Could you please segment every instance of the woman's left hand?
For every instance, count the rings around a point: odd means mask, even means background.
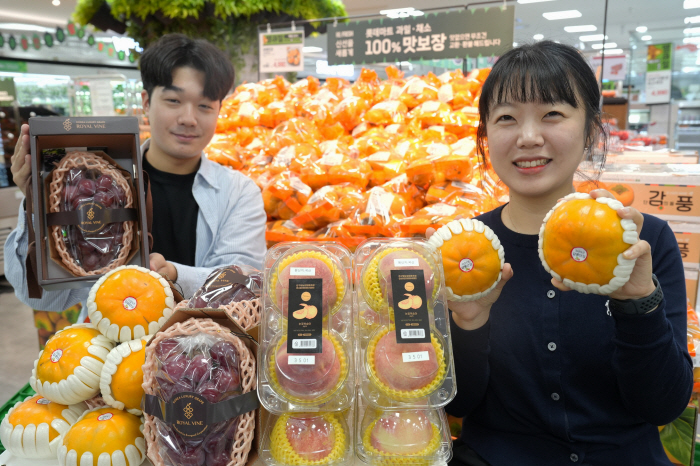
[[[628,281],[623,287],[610,294],[611,298],[620,300],[633,299],[640,299],[651,295],[656,288],[652,280],[652,263],[651,248],[648,242],[640,239],[637,243],[633,245],[623,253],[623,257],[629,260],[636,259],[635,265]],[[625,207],[617,210],[618,215],[622,219],[630,219],[634,221],[637,226],[637,230],[638,236],[641,232],[644,220],[641,213],[636,209],[629,207]],[[608,190],[598,189],[590,192],[591,197],[595,198],[602,197],[615,198]],[[566,286],[562,282],[552,278],[552,285],[563,291],[567,291],[571,289]]]

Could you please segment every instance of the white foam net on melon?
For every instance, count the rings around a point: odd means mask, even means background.
[[[9,419],[19,406],[31,400],[36,395],[32,395],[14,405],[0,423],[0,441],[7,451],[18,457],[32,459],[55,459],[62,437],[77,420],[88,407],[83,402],[67,406],[61,412],[62,418],[56,417],[48,423],[21,425],[23,424],[11,425]],[[53,440],[49,441],[50,427],[59,433]]]

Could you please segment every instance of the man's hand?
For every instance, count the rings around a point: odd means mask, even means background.
[[[164,256],[158,253],[151,253],[149,257],[150,269],[161,275],[168,280],[174,283],[177,279],[177,270],[172,263],[165,260]]]
[[[11,170],[14,182],[26,197],[25,189],[27,180],[31,175],[30,151],[29,136],[29,126],[25,124],[21,126],[20,134],[16,144],[14,153],[11,159]]]

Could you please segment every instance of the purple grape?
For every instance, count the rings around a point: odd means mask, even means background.
[[[206,300],[200,296],[195,298],[194,298],[190,301],[189,305],[190,307],[198,309],[208,307],[207,304]]]
[[[98,252],[102,254],[106,254],[109,250],[111,241],[108,239],[91,239],[90,242]]]
[[[230,451],[224,449],[215,453],[207,452],[206,457],[206,466],[225,466],[232,461]]]
[[[95,249],[93,245],[84,240],[79,240],[77,243],[81,254],[86,255],[91,254]]]
[[[208,380],[211,367],[211,362],[209,358],[202,354],[198,354],[189,361],[189,365],[186,370],[184,376],[192,380],[194,384],[198,384],[201,381]]]
[[[216,386],[216,382],[212,381],[206,381],[200,385],[197,389],[197,393],[198,393],[205,398],[211,403],[216,403],[220,400],[222,393]]]
[[[168,357],[179,345],[179,340],[172,338],[170,339],[162,340],[158,345],[156,349],[156,355],[158,359],[162,361]]]
[[[221,368],[216,368],[212,373],[211,380],[215,385],[220,392],[224,393],[236,388],[234,384],[234,378],[231,373],[226,370]]]
[[[85,270],[90,271],[95,270],[97,265],[98,265],[100,258],[97,254],[93,253],[89,253],[91,254],[87,254],[83,255],[83,265]]]
[[[178,464],[182,466],[200,466],[205,463],[205,454],[204,450],[200,448],[186,447],[180,454],[178,460]]]
[[[172,355],[165,360],[163,364],[162,370],[174,381],[182,379],[188,367],[189,363],[189,359],[186,355],[182,354],[178,354],[176,355]]]
[[[81,169],[73,168],[71,169],[70,169],[67,176],[68,182],[68,184],[75,186],[81,181],[83,177]]]
[[[101,175],[97,180],[97,185],[99,190],[104,191],[112,190],[111,189],[113,185],[113,181],[112,178],[108,175]]]
[[[236,365],[237,359],[237,355],[235,347],[231,343],[224,341],[217,341],[209,350],[212,359],[218,364],[227,368],[231,365]]]
[[[94,201],[101,204],[107,208],[113,205],[115,199],[114,194],[110,192],[98,191],[94,197]]]
[[[94,196],[96,189],[97,185],[96,185],[95,181],[88,179],[82,179],[78,184],[78,191],[82,194],[88,196]]]
[[[67,185],[64,190],[64,201],[66,204],[70,204],[75,197],[77,196],[78,192],[78,188],[74,186],[68,185]]]
[[[115,189],[115,193],[117,201],[120,205],[124,205],[126,201],[126,196],[124,192],[120,187],[116,186]]]
[[[185,379],[180,379],[182,380],[177,380],[172,383],[163,380],[161,386],[161,391],[165,401],[169,401],[176,395],[180,393],[188,392],[192,392],[194,391],[191,383]]]

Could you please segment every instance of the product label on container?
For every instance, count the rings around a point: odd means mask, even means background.
[[[168,403],[154,395],[146,394],[144,401],[144,412],[154,416],[170,426],[179,434],[185,438],[197,438],[206,434],[210,426],[236,417],[256,409],[259,405],[256,389],[245,394],[216,403],[211,403],[200,394],[189,392],[183,392],[173,395]]]
[[[290,275],[295,276],[315,276],[315,268],[313,267],[292,267],[290,271]]]
[[[426,295],[424,270],[391,270],[391,279],[393,298],[393,305],[395,317],[397,344],[408,343],[431,342],[430,336],[429,317],[427,305],[428,301]]]
[[[288,365],[315,365],[315,355],[288,355]]]
[[[419,352],[402,353],[402,358],[404,363],[413,362],[429,361],[429,351],[421,351]]]
[[[322,294],[323,282],[322,278],[308,278],[304,279],[289,279],[287,352],[290,354],[309,353],[322,353],[323,303],[323,298]]]

